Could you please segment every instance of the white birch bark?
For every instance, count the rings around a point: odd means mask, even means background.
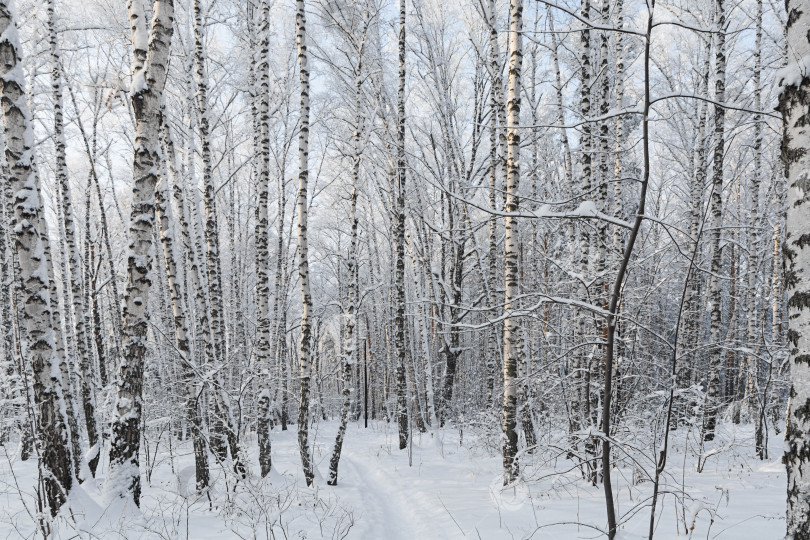
[[[178,181],[173,161],[167,166],[168,156],[164,155],[162,172],[156,192],[156,216],[158,224],[172,311],[174,326],[174,342],[179,356],[186,401],[186,412],[191,428],[194,451],[196,488],[198,492],[204,491],[209,484],[208,449],[206,442],[203,424],[200,412],[200,396],[202,392],[196,383],[197,367],[192,359],[187,316],[188,309],[183,278],[178,269],[174,222],[169,195],[169,173],[174,183]],[[168,131],[163,129],[164,148]],[[166,122],[162,114],[161,123]]]
[[[358,231],[359,222],[357,212],[358,187],[360,186],[360,177],[362,153],[363,118],[362,99],[364,66],[363,57],[366,40],[366,25],[364,25],[362,35],[358,37],[359,43],[353,41],[357,60],[352,69],[354,73],[354,126],[352,142],[353,146],[349,220],[351,229],[349,251],[347,259],[348,279],[347,303],[345,317],[345,335],[342,355],[343,387],[342,394],[343,400],[340,412],[340,423],[329,465],[328,485],[337,485],[339,463],[353,394],[352,381],[352,372],[358,360],[358,320],[357,313],[359,306]]]
[[[703,210],[702,191],[706,181],[707,171],[707,146],[709,138],[706,132],[708,105],[705,101],[698,104],[698,122],[695,134],[695,146],[692,152],[692,164],[689,190],[690,202],[689,225],[689,252],[698,256],[698,237]],[[697,352],[701,317],[700,303],[700,288],[701,280],[693,268],[684,300],[684,348],[690,360],[679,362],[677,377],[679,387],[688,388],[694,381],[694,368],[698,363],[699,356]],[[711,48],[711,39],[706,39],[705,44],[705,55],[702,66],[700,93],[708,94],[710,72]]]
[[[517,458],[518,443],[517,436],[517,399],[519,388],[517,370],[521,355],[520,344],[520,321],[509,313],[518,308],[519,284],[519,270],[518,266],[519,246],[518,218],[512,214],[519,212],[520,150],[520,123],[522,44],[522,0],[510,0],[510,23],[508,40],[509,62],[507,110],[507,168],[506,185],[507,207],[504,265],[505,295],[504,306],[504,359],[503,363],[504,393],[502,413],[504,486],[518,479],[519,469]]]
[[[143,13],[137,0],[129,0],[129,11],[133,52],[133,72],[131,95],[136,124],[133,170],[133,195],[129,230],[128,283],[123,315],[123,356],[120,363],[110,451],[110,472],[106,482],[108,495],[132,499],[137,506],[140,502],[140,483],[139,456],[144,362],[147,350],[146,338],[149,314],[147,304],[151,282],[153,240],[152,236],[155,211],[155,190],[159,160],[159,113],[166,77],[173,30],[174,5],[172,0],[155,0],[153,11],[154,16],[148,38]]]
[[[37,410],[36,428],[40,447],[40,463],[45,501],[53,517],[66,500],[74,481],[69,444],[69,435],[60,401],[59,359],[56,354],[52,304],[56,299],[51,297],[49,276],[52,272],[52,265],[47,248],[47,228],[39,180],[33,169],[33,135],[27,103],[16,23],[6,1],[0,0],[0,104],[2,111],[9,188],[13,195],[14,215],[12,225],[15,232],[15,243],[24,300],[24,316],[26,336],[26,358],[31,367],[33,392]]]
[[[296,0],[296,39],[300,80],[300,123],[301,127],[299,137],[299,185],[297,201],[298,223],[298,269],[302,304],[301,333],[299,349],[300,392],[298,418],[298,441],[303,470],[307,486],[312,485],[314,478],[314,468],[308,442],[308,432],[310,401],[312,332],[312,300],[310,291],[307,224],[308,212],[308,182],[309,120],[310,104],[309,89],[309,69],[306,36],[305,0]]]
[[[406,342],[405,299],[405,193],[406,171],[405,148],[405,78],[406,36],[405,23],[406,17],[405,0],[399,0],[398,57],[397,138],[394,206],[395,210],[395,229],[394,233],[395,255],[395,294],[394,335],[396,357],[397,417],[400,450],[406,448],[409,436],[409,426],[407,404],[406,368],[407,356]]]
[[[748,251],[748,313],[747,336],[749,341],[755,340],[756,345],[752,347],[752,352],[746,356],[746,403],[751,420],[756,423],[755,438],[755,449],[761,460],[766,458],[767,449],[764,445],[764,410],[760,410],[760,403],[765,394],[759,392],[759,378],[760,368],[757,356],[759,349],[760,339],[758,326],[760,322],[760,293],[759,286],[761,233],[760,204],[760,186],[762,178],[762,164],[763,132],[762,115],[757,112],[754,116],[754,168],[749,189],[751,193],[751,220],[750,245]],[[753,78],[754,92],[754,109],[759,112],[762,108],[762,91],[761,84],[762,68],[763,4],[762,0],[757,0],[755,30],[756,34],[754,56],[755,62]]]
[[[78,365],[80,370],[80,392],[89,446],[93,449],[99,442],[98,431],[96,425],[95,400],[91,372],[91,354],[87,330],[88,321],[86,305],[84,301],[82,265],[77,244],[71,193],[67,170],[63,112],[64,107],[61,80],[61,61],[56,28],[54,0],[49,0],[47,9],[50,52],[51,58],[51,81],[54,111],[54,124],[56,159],[56,179],[61,192],[60,205],[67,249],[65,256],[70,260],[68,266],[70,277],[70,307],[65,306],[69,316],[65,320],[72,320],[76,331],[75,342]],[[94,476],[98,463],[98,452],[88,463],[91,472]]]
[[[785,282],[788,293],[788,335],[791,375],[790,408],[783,460],[787,469],[787,540],[810,540],[810,235],[806,232],[810,217],[810,174],[810,128],[806,120],[810,112],[810,81],[808,61],[810,57],[810,12],[805,1],[787,0],[788,64],[777,83],[781,88],[778,108],[784,119],[782,157],[787,173],[787,212],[785,248],[786,275]]]
[[[722,368],[724,355],[721,343],[723,333],[722,320],[722,282],[718,277],[721,271],[722,256],[721,249],[721,230],[723,223],[722,193],[723,185],[723,171],[725,147],[725,108],[720,105],[714,105],[714,137],[713,174],[711,202],[712,208],[712,223],[711,246],[712,252],[710,290],[711,314],[710,341],[711,349],[709,370],[707,380],[706,401],[702,434],[703,440],[710,441],[714,439],[717,418],[719,410],[720,373]],[[715,35],[716,43],[715,66],[715,102],[720,103],[725,102],[725,78],[726,74],[725,37],[724,31]],[[725,0],[716,0],[716,18],[717,28],[724,30],[726,25]]]
[[[503,183],[507,175],[506,162],[506,152],[505,109],[499,41],[497,27],[497,13],[495,0],[488,0],[486,15],[489,34],[490,107],[489,140],[490,144],[489,183],[489,205],[492,213],[489,218],[489,234],[488,238],[489,258],[488,274],[490,283],[488,303],[493,306],[497,304],[499,296],[493,290],[497,281],[497,219],[495,214],[497,210],[497,194],[499,187],[499,174]],[[502,325],[493,325],[488,331],[487,356],[486,360],[487,372],[487,402],[497,405],[497,400],[495,395],[497,368],[498,341],[502,334]],[[497,318],[500,314],[500,310],[495,308],[490,317]]]
[[[268,63],[270,42],[269,28],[270,22],[270,7],[267,1],[263,0],[261,4],[260,50],[258,68],[259,78],[259,146],[257,154],[260,160],[258,171],[258,187],[259,191],[255,232],[256,251],[257,301],[257,341],[256,349],[260,391],[258,401],[257,429],[261,475],[266,476],[272,467],[270,431],[271,427],[270,350],[270,318],[269,246],[268,211],[270,176],[269,161],[270,157],[269,78],[269,67]]]
[[[208,97],[208,79],[206,63],[204,23],[202,13],[201,0],[194,0],[194,29],[196,96],[200,150],[202,161],[204,200],[204,233],[207,252],[206,262],[211,338],[217,365],[225,366],[229,363],[225,332],[224,310],[218,220],[210,142],[210,131]],[[219,417],[231,454],[235,471],[240,474],[244,474],[244,468],[240,454],[238,438],[231,415],[229,397],[220,377],[216,377],[215,383],[211,389],[214,398],[215,412]]]

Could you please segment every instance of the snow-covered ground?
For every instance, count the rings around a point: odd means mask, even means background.
[[[105,468],[100,468],[97,483],[86,482],[71,494],[70,512],[62,513],[56,526],[60,538],[192,538],[196,539],[261,538],[434,539],[557,539],[600,538],[606,520],[601,486],[590,486],[548,433],[539,452],[523,457],[525,482],[502,490],[497,433],[476,433],[451,429],[414,436],[412,452],[398,450],[395,425],[376,421],[364,430],[361,424],[349,424],[337,487],[326,486],[325,481],[336,425],[328,421],[314,426],[315,454],[320,474],[313,488],[304,487],[294,429],[273,432],[273,472],[266,480],[253,476],[233,486],[233,475],[223,475],[221,466],[211,463],[215,481],[210,497],[188,494],[193,482],[193,458],[187,446],[169,448],[165,439],[155,453],[154,442],[150,444],[151,481],[145,476],[141,511],[106,504],[102,493]],[[669,460],[656,520],[656,539],[701,538],[728,540],[769,540],[784,536],[785,474],[780,462],[782,439],[771,433],[770,461],[754,459],[750,427],[722,426],[717,450],[699,475],[695,470],[695,457],[682,451],[685,432],[674,433],[675,449]],[[0,450],[0,538],[33,537],[37,531],[34,488],[36,462],[22,462]],[[613,476],[622,526],[619,539],[647,539],[650,515],[648,503],[652,488],[642,469],[654,469],[643,450],[632,454]],[[258,470],[253,453],[252,470]]]

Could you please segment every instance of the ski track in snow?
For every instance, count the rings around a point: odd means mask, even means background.
[[[342,467],[348,467],[351,471],[352,483],[358,489],[362,503],[360,507],[362,513],[358,517],[360,522],[365,524],[375,538],[388,538],[392,540],[417,538],[416,533],[407,514],[405,502],[390,486],[386,486],[377,480],[376,475],[362,474],[353,457],[347,455],[342,457]],[[343,483],[348,484],[344,479]]]
[[[193,468],[193,456],[188,448],[175,447],[174,470],[168,449],[162,449],[150,485],[144,481],[143,509],[132,515],[105,501],[102,490],[107,463],[102,459],[98,489],[91,480],[71,496],[73,510],[85,515],[82,530],[101,538],[146,539],[168,538],[215,539],[248,538],[344,538],[348,540],[417,540],[494,539],[570,540],[600,537],[598,531],[575,522],[604,528],[604,502],[601,488],[587,485],[568,460],[548,461],[540,455],[525,459],[524,473],[530,480],[518,489],[500,491],[500,457],[493,442],[465,432],[465,443],[460,447],[458,431],[445,429],[434,440],[431,434],[415,434],[411,466],[408,450],[398,451],[395,425],[376,422],[367,429],[350,423],[341,457],[337,487],[325,484],[337,424],[323,421],[311,430],[317,474],[315,488],[304,487],[295,429],[273,432],[273,474],[265,480],[252,476],[232,499],[232,506],[226,505],[220,466],[210,462],[216,481],[214,509],[177,489],[177,473],[183,479]],[[784,468],[780,462],[781,437],[770,436],[771,460],[762,462],[753,457],[751,427],[722,427],[722,438],[737,441],[732,449],[713,456],[702,474],[696,474],[691,454],[684,468],[682,448],[675,445],[662,492],[681,493],[680,476],[685,471],[687,507],[674,507],[672,495],[661,495],[655,539],[678,540],[685,538],[683,522],[675,524],[676,512],[695,524],[694,538],[715,538],[719,540],[778,540],[784,533]],[[647,538],[649,509],[635,510],[650,495],[650,483],[633,481],[634,469],[628,465],[613,474],[618,513],[625,518],[618,539],[639,540]],[[36,528],[11,482],[0,482],[0,538],[31,537]],[[8,479],[11,465],[22,489],[29,509],[34,507],[35,461],[20,462],[10,457],[0,464],[0,480]],[[254,436],[246,440],[253,474],[259,471]],[[75,538],[75,527],[64,527],[65,520],[58,538]],[[264,515],[276,520],[271,535],[260,518]],[[277,492],[290,503],[279,511],[275,497]]]

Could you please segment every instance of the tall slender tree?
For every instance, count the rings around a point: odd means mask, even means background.
[[[520,322],[515,313],[520,307],[519,292],[519,223],[517,215],[519,207],[520,155],[520,125],[522,46],[522,17],[523,5],[522,0],[510,0],[510,21],[508,41],[509,62],[508,67],[507,132],[506,221],[506,231],[504,261],[505,296],[504,305],[505,310],[503,348],[504,352],[503,369],[504,391],[502,414],[504,486],[518,479],[519,469],[517,457],[518,444],[517,427],[517,398],[519,391],[517,370],[521,355]]]
[[[161,174],[155,195],[156,199],[156,213],[174,324],[174,342],[180,361],[186,401],[185,406],[187,417],[190,424],[194,450],[196,487],[198,492],[205,490],[209,484],[208,450],[200,406],[201,388],[197,383],[198,366],[196,366],[192,355],[187,316],[188,303],[186,298],[184,281],[178,267],[177,244],[175,238],[174,220],[169,193],[169,178],[179,182],[173,151],[164,151],[162,158]],[[161,113],[162,136],[164,149],[173,145],[165,124],[165,117]]]
[[[58,300],[51,296],[50,278],[53,274],[40,182],[34,170],[31,125],[21,64],[22,58],[15,20],[6,0],[0,0],[0,103],[2,114],[9,189],[6,195],[13,194],[13,218],[10,224],[15,232],[15,247],[24,304],[22,308],[28,344],[26,348],[27,360],[31,367],[33,392],[36,405],[36,428],[39,445],[41,475],[44,491],[44,497],[51,515],[55,516],[66,500],[74,481],[68,429],[62,406],[61,383],[57,364],[62,361],[57,355],[52,304]]]
[[[712,251],[710,284],[711,324],[710,338],[712,350],[707,380],[706,401],[702,436],[705,441],[714,440],[716,424],[720,405],[720,375],[724,354],[721,345],[722,335],[722,283],[720,279],[722,261],[721,240],[723,221],[723,205],[722,196],[724,173],[725,145],[725,108],[723,104],[725,99],[726,58],[725,35],[726,21],[725,0],[716,0],[715,18],[717,27],[720,31],[716,33],[715,69],[714,144],[712,190],[711,200],[712,216],[711,247]]]
[[[788,71],[778,83],[781,88],[778,107],[784,119],[782,158],[786,168],[787,182],[787,213],[785,246],[786,277],[785,282],[788,290],[789,326],[788,334],[791,374],[791,398],[785,448],[783,459],[787,469],[787,540],[810,540],[810,277],[810,238],[807,233],[807,225],[810,221],[810,201],[808,201],[810,160],[810,128],[806,121],[810,111],[810,81],[808,61],[810,57],[810,37],[807,32],[810,22],[810,11],[805,1],[787,0]]]
[[[406,170],[405,133],[406,122],[405,113],[406,43],[406,0],[399,0],[398,57],[397,127],[395,186],[394,195],[394,221],[395,271],[394,283],[395,295],[394,334],[396,361],[396,372],[397,418],[400,450],[406,448],[409,436],[409,424],[407,402],[406,364],[408,353],[406,345],[406,336],[407,326],[405,318],[406,303],[405,284],[405,196]]]
[[[96,446],[99,442],[98,431],[96,426],[95,395],[91,371],[92,358],[87,329],[88,321],[83,288],[83,264],[79,255],[75,229],[75,221],[66,158],[66,145],[64,131],[64,108],[61,75],[61,61],[56,26],[54,0],[49,0],[47,9],[51,63],[51,82],[54,107],[54,127],[56,162],[56,178],[61,192],[60,207],[63,223],[69,270],[70,278],[70,307],[65,309],[72,312],[67,320],[72,321],[76,331],[75,340],[77,360],[81,375],[80,379],[81,397],[88,441],[91,448],[96,448],[96,452],[88,463],[91,473],[95,476],[99,453]]]
[[[107,491],[113,496],[132,499],[139,507],[141,492],[139,462],[140,435],[144,365],[147,349],[148,305],[153,255],[153,230],[155,214],[155,190],[160,153],[159,138],[159,119],[163,90],[165,85],[174,26],[174,0],[155,0],[153,11],[154,17],[148,34],[143,10],[138,0],[128,0],[133,55],[131,97],[136,127],[133,167],[133,198],[129,228],[128,283],[124,311],[123,357],[119,369],[110,454],[110,472],[107,478]]]
[[[296,37],[300,82],[300,108],[299,157],[299,185],[297,201],[298,223],[298,270],[302,303],[301,332],[299,357],[300,392],[298,418],[298,443],[305,479],[308,486],[314,482],[314,466],[308,440],[312,363],[312,301],[310,285],[308,249],[308,184],[309,124],[310,102],[309,70],[306,34],[306,13],[304,0],[296,0]]]
[[[269,249],[269,231],[268,214],[270,175],[269,161],[270,157],[269,78],[268,58],[270,45],[269,41],[270,7],[267,0],[261,2],[261,21],[259,41],[259,94],[258,98],[259,106],[259,146],[256,150],[259,157],[258,176],[258,187],[259,191],[255,232],[256,249],[257,305],[257,332],[258,336],[256,348],[257,360],[260,370],[260,392],[258,404],[258,424],[257,428],[260,466],[262,476],[266,476],[271,469],[270,412],[271,399],[270,378],[270,312]]]

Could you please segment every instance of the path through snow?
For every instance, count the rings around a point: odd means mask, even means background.
[[[58,538],[75,538],[78,528],[84,537],[202,539],[259,538],[330,538],[394,540],[507,539],[562,540],[601,537],[596,528],[604,528],[604,505],[601,488],[588,485],[564,455],[548,450],[524,458],[525,482],[514,489],[501,490],[497,433],[465,433],[462,446],[457,430],[442,430],[436,440],[429,434],[416,434],[410,466],[408,451],[398,451],[395,426],[378,421],[366,429],[355,423],[348,427],[337,487],[324,485],[337,424],[326,422],[313,427],[314,455],[320,474],[313,489],[304,486],[294,429],[273,432],[273,473],[266,480],[253,476],[235,486],[212,461],[212,471],[217,479],[211,505],[206,498],[188,498],[178,485],[194,463],[188,447],[174,448],[174,457],[164,443],[159,450],[150,485],[145,482],[142,513],[109,508],[100,490],[90,487],[72,496],[72,511],[84,519],[60,518]],[[749,427],[722,426],[722,440],[736,440],[729,450],[711,458],[703,474],[696,474],[692,455],[684,461],[681,448],[670,458],[664,490],[677,495],[664,495],[655,536],[660,540],[688,538],[687,528],[694,524],[694,537],[724,540],[777,540],[784,534],[784,469],[779,461],[780,437],[771,435],[771,461],[762,462],[754,458]],[[35,462],[0,458],[0,538],[30,537],[37,527],[29,512],[34,508]],[[650,510],[644,506],[652,488],[629,463],[613,474],[618,511],[623,520],[621,540],[646,539]],[[551,434],[544,434],[545,445],[559,441]],[[252,471],[258,470],[255,452],[251,452]],[[107,471],[100,467],[100,486]],[[634,457],[642,464],[646,458],[643,454]],[[680,432],[673,440],[683,441]]]

